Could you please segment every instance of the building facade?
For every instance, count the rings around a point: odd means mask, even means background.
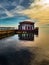
[[[25,22],[20,22],[19,26],[18,27],[19,30],[34,30],[34,23],[29,21],[23,21]]]

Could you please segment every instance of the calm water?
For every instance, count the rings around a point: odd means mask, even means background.
[[[28,34],[16,34],[12,36],[4,38],[0,40],[0,65],[49,65],[49,29],[47,28],[41,28],[39,29],[39,33],[40,34],[36,35],[32,33]]]

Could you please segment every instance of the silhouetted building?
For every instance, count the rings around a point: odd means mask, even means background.
[[[19,30],[34,30],[34,22],[28,21],[23,21],[25,22],[20,22],[19,26],[18,27]]]

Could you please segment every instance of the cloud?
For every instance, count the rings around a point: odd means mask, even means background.
[[[2,0],[0,4],[3,6],[4,6],[4,9],[5,7],[8,11],[8,9],[11,10],[18,6],[24,6],[22,7],[27,8],[32,4],[30,3],[34,2],[34,0]],[[15,6],[15,7],[14,8],[14,6]],[[12,7],[13,7],[13,8],[12,9]]]
[[[12,17],[13,16],[12,13],[5,9],[5,13],[6,13],[8,17]]]
[[[0,12],[0,14],[2,14],[3,15],[4,14],[9,17],[12,17],[13,16],[11,12],[10,12],[6,9],[0,4],[0,9],[1,7],[3,11]],[[5,13],[3,13],[3,12],[4,12]],[[1,16],[2,15],[0,15],[0,16]]]
[[[2,12],[0,12],[0,16],[2,19],[1,13],[3,15],[4,14],[7,15],[3,17],[5,18],[6,16],[9,17],[17,16],[17,13],[21,14],[20,13],[20,11],[27,9],[28,9],[32,2],[34,2],[34,0],[1,0],[3,1],[0,0],[0,8],[2,8]],[[3,13],[3,12],[4,12],[5,13]]]
[[[49,12],[49,6],[44,4],[44,5],[41,4],[41,0],[2,0],[2,3],[0,3],[0,8],[2,8],[2,11],[0,13],[1,18],[4,19],[5,18],[6,19],[6,18],[10,18],[10,19],[8,19],[6,20],[6,23],[7,21],[8,20],[8,22],[12,22],[13,19],[14,20],[13,18],[12,19],[11,21],[11,18],[11,17],[14,17],[18,18],[16,17],[20,18],[18,17],[19,15],[21,19],[21,16],[27,16],[31,18],[29,19],[35,19],[33,20],[39,21],[39,27],[41,25],[42,27],[42,24],[47,23],[49,23],[49,14],[48,16]],[[23,17],[21,20],[19,18],[19,22],[20,21],[22,21]],[[1,16],[1,15],[5,15],[6,16]],[[15,21],[16,23],[16,18]],[[5,20],[3,21],[5,22]],[[4,1],[4,2],[3,3],[3,1]],[[2,24],[3,24],[3,23],[2,22]],[[45,26],[45,25],[44,24],[44,26]]]
[[[26,17],[28,16],[24,16],[18,15],[18,16],[5,18],[1,19],[0,20],[0,26],[12,26],[17,27],[18,23],[30,18]]]

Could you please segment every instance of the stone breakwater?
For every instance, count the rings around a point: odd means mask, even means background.
[[[5,34],[14,33],[14,30],[5,30],[1,31],[0,29],[0,35]]]
[[[1,31],[0,29],[0,39],[13,35],[15,33],[14,30],[5,30]]]

